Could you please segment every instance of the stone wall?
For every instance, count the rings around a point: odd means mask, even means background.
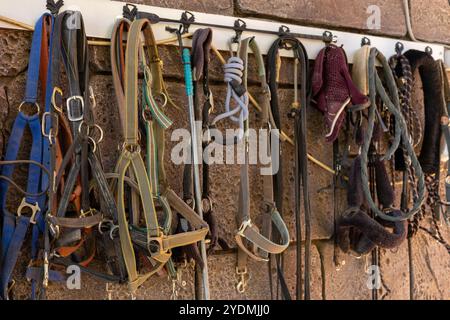
[[[325,1],[321,0],[312,1],[214,0],[181,1],[177,0],[137,0],[132,2],[241,17],[257,17],[312,26],[320,26],[336,29],[379,34],[400,38],[406,37],[402,0]],[[333,264],[333,192],[329,187],[334,177],[310,162],[309,169],[313,235],[312,262],[312,299],[370,299],[371,291],[366,287],[367,276],[364,266],[371,261],[344,255],[340,257],[347,263],[338,271]],[[5,151],[5,143],[24,91],[31,34],[24,31],[0,30],[0,147]],[[94,110],[96,119],[101,126],[109,130],[101,147],[106,168],[111,171],[117,157],[117,146],[120,140],[118,113],[112,82],[108,47],[91,46],[91,84],[95,90],[98,107]],[[445,248],[422,231],[413,240],[413,258],[416,274],[415,294],[418,299],[449,299],[450,275],[450,258]],[[238,293],[235,288],[235,252],[215,252],[208,260],[212,299],[270,299],[267,267],[264,263],[249,262],[250,282],[245,294]],[[235,215],[237,208],[238,166],[228,165],[211,166],[212,191],[221,234],[233,245],[233,233],[236,228]],[[422,40],[449,43],[450,7],[447,0],[430,0],[425,3],[418,0],[411,0],[412,24],[416,37]],[[408,265],[408,252],[406,242],[397,251],[381,250],[381,265],[384,287],[382,291],[386,299],[405,299],[409,298]],[[293,210],[293,147],[286,143],[282,145],[284,178],[284,215],[294,242],[285,255],[285,272],[290,290],[295,293],[295,224]],[[164,62],[164,73],[169,92],[178,106],[186,106],[178,48],[173,47],[160,47],[160,53]],[[325,131],[321,116],[314,108],[308,108],[308,151],[327,165],[332,166],[332,145],[325,143],[323,137]],[[52,284],[49,290],[50,299],[104,299],[107,295],[105,285],[91,277],[82,275],[82,290],[68,290],[64,286]],[[286,116],[293,97],[292,82],[292,61],[283,59],[280,95],[283,130],[292,136],[294,123]],[[171,294],[171,283],[163,276],[150,279],[137,293],[137,299],[169,299]],[[217,112],[222,111],[225,92],[220,64],[217,59],[213,59],[210,74]],[[252,214],[257,220],[262,198],[262,180],[252,167],[250,179],[252,192],[251,197]],[[367,6],[377,4],[381,9],[381,30],[366,30]],[[27,261],[25,256],[15,276],[22,280],[17,283],[15,293],[18,298],[26,298],[30,286],[22,277]],[[180,178],[183,167],[174,165],[168,161],[166,165],[171,184],[175,191],[181,192]],[[188,285],[180,291],[180,298],[189,299],[194,298],[193,272],[187,268],[184,277]],[[170,107],[167,114],[174,120],[173,128],[188,127],[187,113],[182,113]],[[124,288],[113,287],[112,298],[130,299]],[[250,91],[257,96],[256,75],[250,71]],[[335,203],[342,209],[345,205],[345,194],[341,193]],[[251,113],[251,124],[257,125],[260,120],[255,111]],[[420,106],[422,97],[415,93],[415,100]],[[450,239],[448,230],[444,227],[446,239]],[[322,279],[321,266],[325,271],[326,278]],[[323,292],[322,280],[326,280]],[[170,141],[170,130],[166,138]]]

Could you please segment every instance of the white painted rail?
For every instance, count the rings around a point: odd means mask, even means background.
[[[61,10],[77,10],[82,12],[85,22],[87,35],[91,37],[109,39],[113,25],[116,19],[121,16],[124,2],[105,0],[64,0],[65,4]],[[361,39],[365,36],[370,39],[372,45],[377,47],[387,58],[395,53],[395,43],[400,40],[385,37],[344,32],[327,29],[308,27],[290,24],[285,24],[294,33],[321,35],[327,30],[332,32],[337,38],[337,45],[343,45],[351,64],[353,53],[360,47]],[[45,10],[45,0],[0,0],[0,15],[8,17],[27,24],[32,25]],[[441,59],[447,58],[446,64],[450,65],[450,55],[443,45],[420,42],[414,42],[401,40],[405,50],[411,49],[424,50],[428,46],[432,49],[434,58]],[[233,26],[236,17],[193,12],[196,21],[229,26]],[[142,5],[137,5],[140,11],[155,13],[162,18],[175,19],[180,19],[182,10]],[[228,50],[228,41],[235,35],[234,31],[220,28],[214,28],[214,45],[221,50]],[[277,31],[282,24],[278,22],[256,19],[243,19],[246,23],[248,28]],[[266,53],[276,36],[262,33],[251,33],[243,31],[242,37],[255,36],[262,51]],[[300,39],[306,47],[310,59],[314,59],[324,44],[318,40]],[[171,37],[165,29],[168,23],[159,23],[153,26],[157,40]],[[7,28],[19,28],[14,26],[0,22],[0,27]],[[282,50],[281,55],[290,56],[291,52]],[[189,30],[193,31],[200,26],[192,25]],[[185,45],[190,45],[188,39]]]

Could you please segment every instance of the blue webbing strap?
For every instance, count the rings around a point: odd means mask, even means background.
[[[0,181],[0,213],[3,218],[3,229],[1,243],[1,257],[2,264],[0,270],[0,296],[4,299],[8,299],[8,291],[12,273],[20,253],[29,225],[33,224],[32,258],[37,256],[37,251],[39,232],[36,222],[38,220],[42,222],[42,216],[38,201],[38,196],[36,196],[41,189],[41,179],[42,171],[40,167],[35,165],[30,164],[28,172],[27,191],[28,195],[23,198],[21,203],[18,208],[17,214],[8,212],[6,207],[9,184],[5,181]],[[13,125],[12,132],[7,144],[5,161],[16,160],[20,148],[25,128],[28,124],[32,137],[32,142],[30,154],[30,159],[42,164],[42,139],[39,109],[37,102],[39,77],[40,69],[47,66],[40,66],[41,55],[42,37],[48,35],[43,35],[43,25],[48,14],[45,14],[40,17],[35,26],[35,31],[33,35],[27,76],[26,91],[24,100],[22,104],[27,103],[34,104],[37,108],[36,114],[29,116],[25,115],[19,108],[19,112]],[[1,169],[1,174],[11,179],[14,171],[14,165],[4,165]],[[22,215],[25,208],[31,209],[31,215]]]

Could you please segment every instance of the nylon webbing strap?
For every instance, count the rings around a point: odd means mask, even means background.
[[[148,57],[152,82],[151,87],[154,94],[159,94],[164,91],[160,61],[150,22],[144,18],[133,22],[129,30],[126,53],[125,76],[125,126],[123,150],[115,170],[119,176],[118,181],[118,210],[119,230],[123,255],[129,278],[130,291],[134,291],[152,275],[161,269],[170,258],[172,248],[194,243],[204,238],[208,231],[206,223],[202,220],[180,199],[168,187],[165,191],[165,195],[171,205],[188,219],[192,225],[201,228],[192,232],[167,236],[162,232],[158,223],[149,176],[140,153],[138,130],[138,101],[139,97],[138,84],[138,69],[142,58],[144,66],[148,63],[143,60]],[[135,178],[138,186],[145,223],[145,241],[148,252],[153,261],[153,268],[144,274],[138,274],[135,254],[132,240],[142,242],[142,235],[136,232],[130,233],[125,206],[125,195],[124,191],[125,175],[130,170]],[[158,154],[157,159],[163,161],[158,152],[163,149],[164,140],[156,139]],[[161,163],[159,163],[159,179],[165,179]],[[141,49],[144,44],[147,50],[147,54],[143,54]]]

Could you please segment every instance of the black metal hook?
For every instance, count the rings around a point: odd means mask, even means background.
[[[425,52],[429,55],[431,56],[433,53],[433,51],[431,47],[427,46],[425,48]]]
[[[133,21],[136,19],[138,13],[138,9],[136,5],[128,3],[127,3],[123,6],[122,15],[123,17],[128,20]]]
[[[233,43],[240,43],[238,42],[242,39],[241,38],[243,31],[245,31],[246,27],[247,27],[246,22],[241,19],[237,19],[234,23],[234,27],[233,28],[236,34],[234,38],[232,40]]]
[[[55,2],[54,0],[47,0],[46,3],[46,9],[48,9],[53,16],[54,16],[58,15],[59,11],[64,4],[64,2],[63,0],[59,0]]]
[[[193,13],[188,11],[184,11],[181,16],[180,22],[182,26],[181,31],[180,29],[181,34],[185,34],[189,32],[189,28],[191,24],[195,22],[195,17]]]
[[[365,45],[369,45],[370,47],[371,43],[371,42],[369,38],[365,37],[363,37],[361,41],[361,47]]]
[[[395,45],[395,50],[398,56],[400,56],[402,53],[404,49],[404,45],[400,42],[397,42]]]
[[[290,29],[289,27],[285,25],[281,25],[279,28],[278,33],[279,36],[283,36],[288,34],[290,33]]]
[[[327,30],[325,31],[324,31],[322,35],[323,37],[323,41],[327,44],[333,43],[337,42],[337,36],[333,35],[333,33]]]

